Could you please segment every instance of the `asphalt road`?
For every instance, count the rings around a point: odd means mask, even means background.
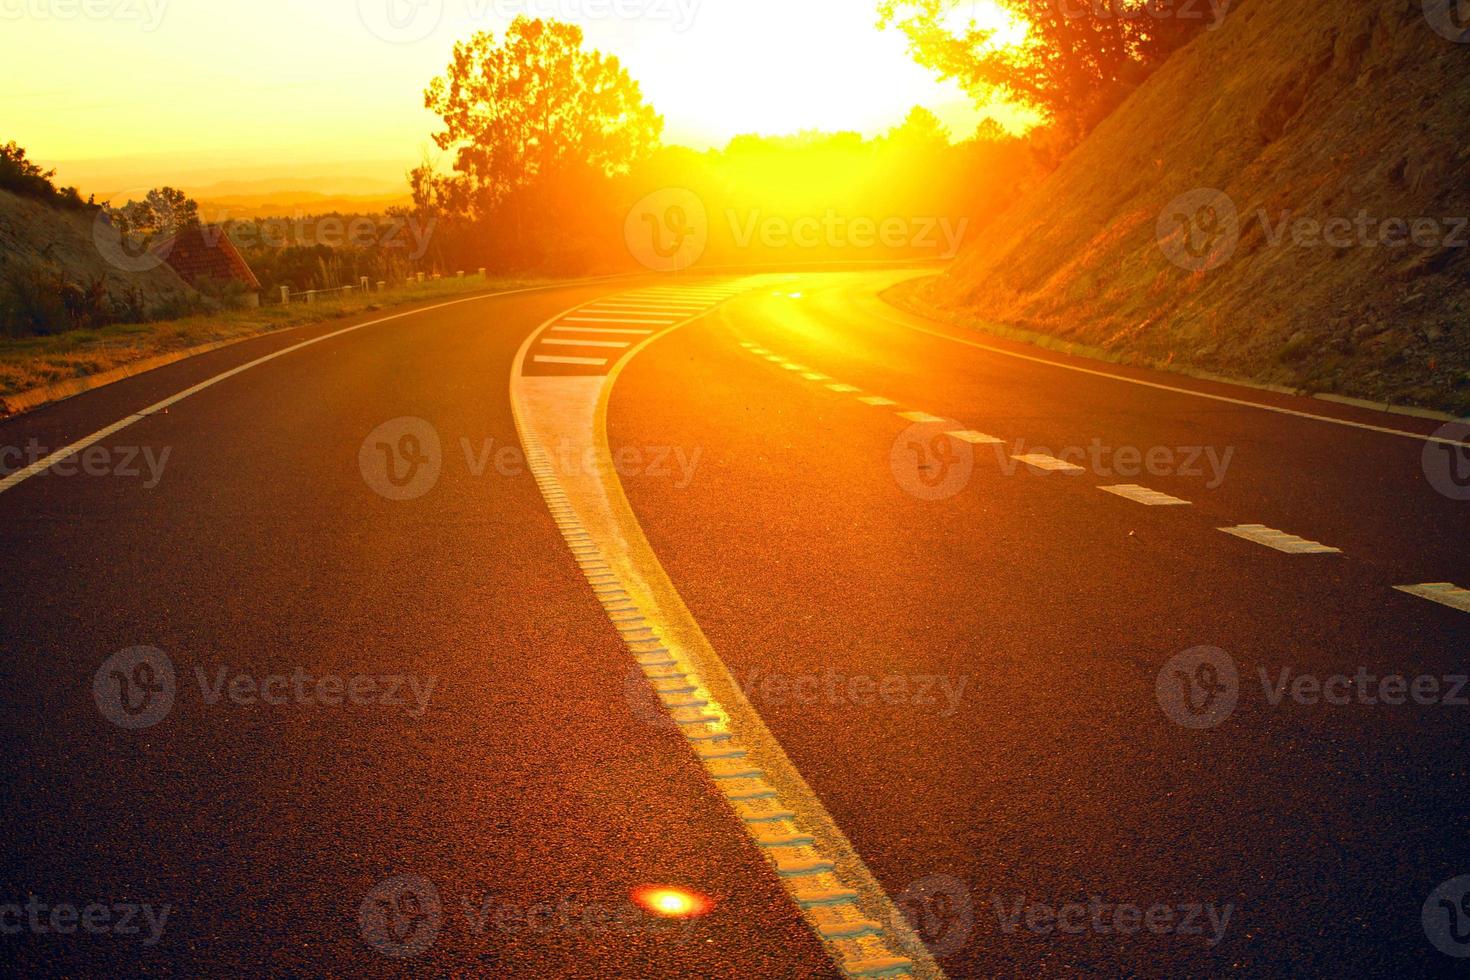
[[[475,300],[363,327],[248,368],[105,437],[83,458],[0,492],[0,540],[9,559],[0,653],[4,757],[0,947],[17,975],[187,975],[830,976],[838,972],[780,881],[637,677],[523,462],[506,387],[512,373],[616,376],[606,419],[628,499],[658,560],[771,734],[950,976],[1440,975],[1465,966],[1431,942],[1437,928],[1470,924],[1435,888],[1470,871],[1468,706],[1446,702],[1465,665],[1470,615],[1393,587],[1470,580],[1470,507],[1426,460],[1424,440],[1263,409],[1224,398],[1427,435],[1439,424],[1076,360],[914,319],[877,298],[898,273],[837,273],[749,283],[728,299],[695,280],[608,302],[632,286],[591,285]],[[164,368],[0,424],[0,447],[57,449],[229,369],[351,324],[337,323],[255,340]],[[708,915],[676,921],[638,910],[628,896],[651,884],[708,895]],[[602,338],[604,349],[537,343],[527,356],[585,360],[515,363],[535,329],[591,302],[595,313],[545,338]],[[1340,550],[1291,555],[1217,529],[1260,524]],[[651,332],[705,303],[719,307],[641,348],[615,338],[641,307]],[[138,699],[140,660],[173,668],[173,698]],[[1437,695],[1394,705],[1383,675],[1436,679]],[[1189,503],[1150,507],[1098,487],[1138,484]],[[1011,458],[1033,452],[1077,461],[1082,472],[1042,472]],[[379,451],[429,464],[384,471]],[[1312,703],[1315,680],[1349,703]]]

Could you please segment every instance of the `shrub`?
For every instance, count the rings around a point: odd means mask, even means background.
[[[78,209],[91,206],[91,201],[84,203],[75,187],[57,188],[53,182],[54,170],[47,171],[28,159],[25,149],[11,141],[0,146],[0,186],[17,194],[59,206]]]

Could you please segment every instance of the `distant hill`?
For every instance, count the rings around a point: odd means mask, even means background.
[[[311,192],[274,190],[262,193],[224,195],[205,193],[197,197],[202,218],[211,222],[256,218],[279,217],[291,218],[332,213],[353,214],[367,214],[380,213],[393,206],[407,205],[412,201],[407,193],[386,193],[363,195],[326,194]]]
[[[1449,15],[1432,24],[1422,0],[1238,0],[1218,30],[1204,33],[1174,56],[1082,144],[1046,182],[1012,206],[946,274],[910,291],[908,299],[973,324],[994,323],[1030,330],[1139,361],[1188,367],[1299,387],[1470,412],[1470,95],[1470,43],[1455,43]]]

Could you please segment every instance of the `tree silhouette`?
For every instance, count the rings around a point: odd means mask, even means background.
[[[535,185],[585,180],[589,173],[611,176],[623,172],[658,146],[664,121],[643,99],[640,88],[615,58],[584,48],[580,26],[520,16],[509,26],[502,44],[489,32],[478,32],[467,41],[456,43],[446,74],[433,80],[425,91],[425,106],[440,116],[445,127],[433,137],[439,149],[454,152],[454,178],[437,178],[425,167],[414,172],[415,196],[454,210],[486,215],[513,193]]]
[[[1183,16],[1184,5],[1163,6],[1144,0],[1109,0],[1105,3],[1039,3],[1034,0],[993,0],[1000,9],[1030,26],[1024,43],[1001,44],[1001,29],[964,17],[960,0],[879,0],[880,25],[896,25],[908,38],[914,59],[943,78],[956,80],[982,105],[998,97],[1032,107],[1075,139],[1086,134],[1172,53],[1207,25],[1201,16]]]

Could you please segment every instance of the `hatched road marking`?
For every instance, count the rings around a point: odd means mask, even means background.
[[[587,339],[574,339],[548,338],[541,341],[547,345],[623,349],[631,346],[632,341],[618,341]]]
[[[1033,468],[1049,472],[1078,473],[1084,472],[1083,467],[1040,453],[1029,453],[1031,454],[1012,455],[1011,458],[1024,463]]]
[[[1136,485],[1099,486],[1103,491],[1149,506],[1170,506],[1189,505],[1189,501]]]
[[[537,355],[534,359],[535,363],[566,365],[593,366],[602,366],[607,364],[607,359],[553,355]]]
[[[944,433],[948,436],[972,444],[1002,444],[1004,440],[973,430],[961,430]]]
[[[650,335],[653,331],[649,329],[625,328],[627,329],[614,328],[576,327],[556,326],[551,328],[551,332],[590,333],[608,335]]]
[[[1395,590],[1429,600],[1463,612],[1470,612],[1470,591],[1450,583],[1424,583],[1424,584],[1405,586],[1394,586]]]
[[[568,545],[636,665],[739,822],[764,855],[774,875],[843,973],[849,976],[888,975],[939,978],[944,974],[782,749],[693,618],[649,544],[618,480],[607,435],[607,402],[623,366],[662,334],[644,339],[605,375],[544,375],[525,371],[544,330],[537,330],[523,344],[510,380],[512,408],[527,462]],[[591,451],[598,465],[559,473],[545,447],[569,447],[576,459]],[[772,277],[745,279],[746,288],[759,288]]]
[[[1256,524],[1217,529],[1223,532],[1288,554],[1340,554],[1340,549],[1329,547],[1322,544],[1261,525]]]

